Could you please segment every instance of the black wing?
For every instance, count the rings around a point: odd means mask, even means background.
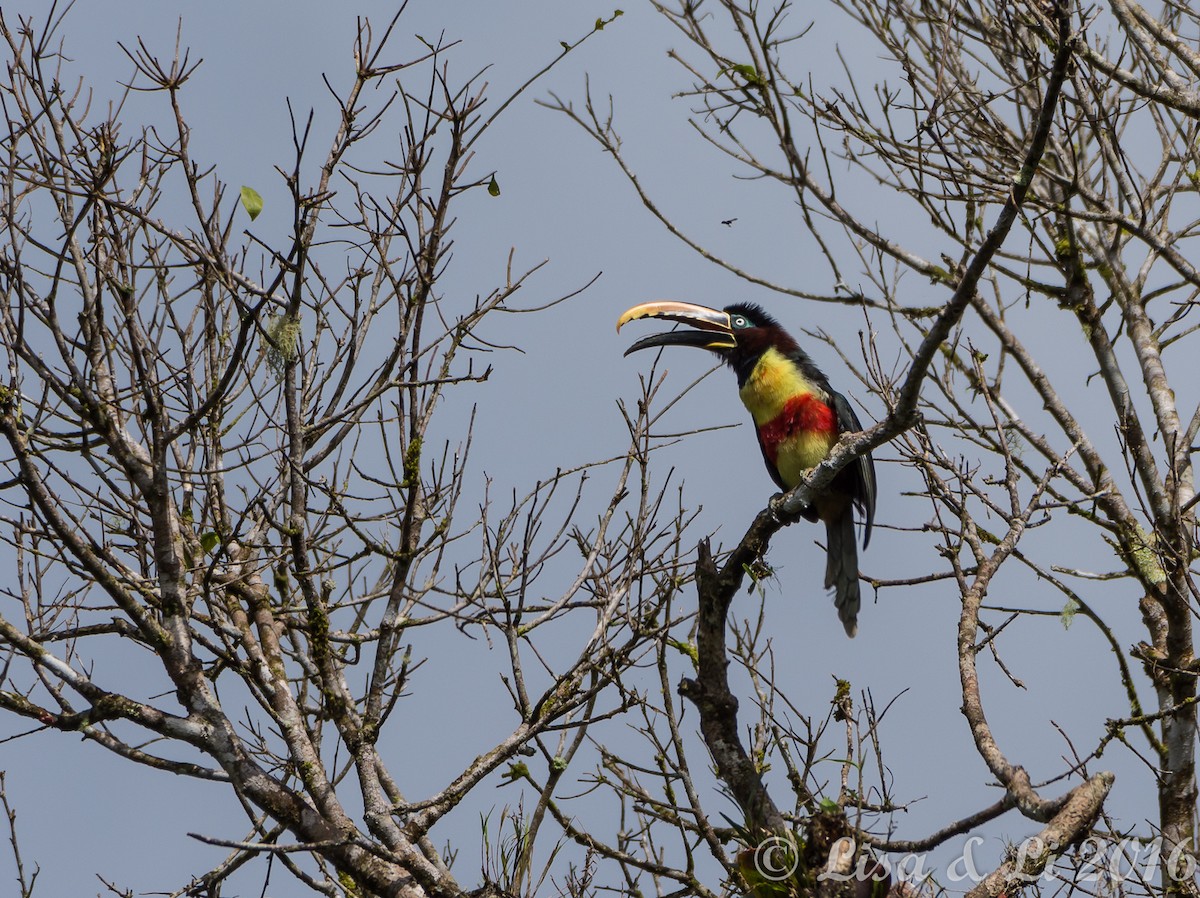
[[[870,538],[875,509],[876,495],[876,479],[873,459],[870,452],[864,452],[850,465],[844,471],[849,477],[851,492],[855,504],[863,515],[865,526],[864,531],[863,548],[867,547]],[[839,433],[858,432],[864,429],[848,400],[839,393],[831,392],[832,405],[836,415]]]
[[[763,458],[764,463],[772,479],[782,492],[787,492],[788,488],[782,481],[777,468],[770,458],[758,427],[754,423],[752,418],[751,425],[754,429],[756,436]]]

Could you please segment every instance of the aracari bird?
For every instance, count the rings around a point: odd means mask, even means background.
[[[797,486],[805,473],[826,458],[842,432],[855,432],[864,429],[846,398],[833,390],[825,376],[780,324],[757,305],[739,303],[717,310],[689,303],[661,301],[637,305],[623,313],[617,323],[618,330],[631,319],[660,318],[692,325],[698,330],[677,330],[644,338],[631,345],[624,355],[643,349],[672,345],[693,346],[713,351],[733,369],[737,377],[741,400],[751,415],[766,466],[775,483],[785,491]],[[851,638],[857,633],[857,616],[861,602],[853,510],[856,506],[865,520],[863,548],[869,543],[875,507],[876,482],[873,458],[866,451],[838,473],[827,491],[815,498],[813,506],[802,513],[809,521],[824,520],[827,530],[827,561],[825,587],[833,589],[840,620]]]

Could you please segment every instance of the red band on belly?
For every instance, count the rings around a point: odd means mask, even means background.
[[[837,430],[836,419],[833,409],[812,394],[802,394],[787,401],[783,409],[775,418],[759,427],[759,434],[768,457],[773,464],[777,459],[778,447],[780,443],[799,434],[806,433],[822,433],[835,434]]]

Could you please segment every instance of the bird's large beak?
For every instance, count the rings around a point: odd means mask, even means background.
[[[728,313],[689,303],[674,301],[656,301],[635,306],[624,312],[617,321],[617,331],[629,321],[646,318],[665,319],[691,325],[697,330],[677,330],[650,336],[637,341],[626,350],[625,356],[639,350],[660,346],[675,345],[693,346],[713,350],[732,349],[737,346]]]

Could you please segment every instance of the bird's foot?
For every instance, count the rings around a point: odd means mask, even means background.
[[[807,504],[802,504],[794,511],[788,509],[785,501],[787,493],[777,493],[769,500],[768,509],[774,521],[781,525],[789,525],[797,522],[802,519],[815,519],[815,510]]]

